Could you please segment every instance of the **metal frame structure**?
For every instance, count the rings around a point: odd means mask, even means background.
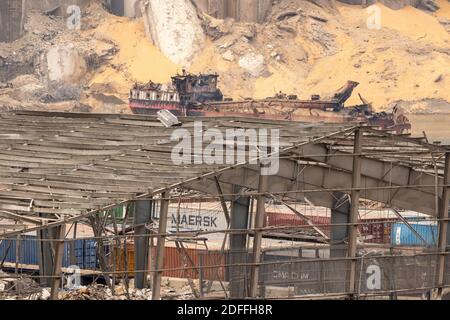
[[[435,286],[442,294],[442,289],[450,284],[446,283],[449,240],[447,236],[450,168],[449,149],[443,146],[429,144],[423,139],[396,135],[358,124],[311,124],[238,118],[202,118],[204,130],[212,128],[221,132],[231,129],[236,130],[238,138],[246,138],[245,130],[276,129],[280,132],[280,150],[271,150],[271,155],[279,158],[279,172],[269,177],[261,174],[262,158],[249,159],[250,149],[245,149],[246,161],[231,165],[197,163],[177,165],[170,158],[176,142],[170,137],[177,128],[166,128],[154,117],[119,115],[76,114],[14,111],[0,115],[0,238],[5,239],[30,232],[58,230],[56,239],[41,238],[43,249],[46,241],[61,243],[65,225],[85,221],[107,210],[129,203],[139,203],[138,217],[135,216],[134,237],[139,238],[139,256],[136,260],[140,267],[134,272],[140,274],[138,287],[146,286],[145,275],[148,270],[148,239],[157,238],[155,265],[150,269],[153,274],[153,299],[160,299],[161,276],[164,269],[164,252],[169,202],[180,189],[194,191],[214,198],[221,203],[230,228],[222,231],[230,236],[230,248],[240,255],[232,257],[232,266],[243,276],[241,267],[250,268],[248,289],[230,279],[231,296],[258,297],[261,262],[261,240],[267,229],[264,225],[266,199],[273,198],[287,202],[306,202],[332,209],[332,215],[341,215],[341,222],[331,225],[332,240],[330,250],[337,247],[335,242],[345,243],[347,248],[328,260],[348,262],[342,294],[354,298],[358,296],[358,263],[362,263],[358,251],[358,218],[360,199],[375,201],[389,207],[411,210],[425,214],[439,222],[439,267]],[[43,261],[42,271],[53,265],[52,297],[56,299],[61,271],[61,245],[55,245],[53,258]],[[150,233],[146,231],[153,218],[145,204],[151,201],[160,202],[159,226]],[[250,208],[250,198],[256,199],[256,214],[253,228],[242,219],[243,214],[248,215]],[[192,118],[183,118],[181,128],[192,135],[199,134]],[[349,195],[344,202],[350,201],[349,211],[338,213],[339,194]],[[107,236],[105,224],[99,221],[97,239]],[[252,254],[244,257],[241,253],[247,250],[248,236],[252,236]],[[119,235],[115,225],[114,237],[127,238],[124,227]],[[104,275],[114,275],[103,262],[102,270]],[[236,140],[223,142],[224,146],[236,148]],[[195,194],[178,196],[193,199],[203,197]],[[199,156],[195,149],[189,156],[193,159]],[[226,211],[228,201],[232,201],[231,212]],[[318,229],[310,222],[309,227]]]

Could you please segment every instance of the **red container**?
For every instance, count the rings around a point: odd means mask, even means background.
[[[202,249],[186,249],[186,253],[190,259],[185,259],[183,254],[176,247],[166,247],[165,250],[164,269],[185,268],[187,270],[168,270],[163,272],[163,276],[179,278],[186,278],[199,279],[199,273],[200,271],[198,267],[203,266],[210,267],[212,268],[203,268],[203,280],[225,280],[225,267],[215,267],[213,266],[225,265],[226,257],[225,259],[225,254],[209,251]],[[191,260],[196,268],[198,269],[192,268]]]
[[[279,213],[267,212],[267,222],[268,226],[304,226],[309,225],[302,219],[294,214],[283,213]],[[330,224],[330,217],[314,216],[305,216],[309,219],[316,225],[323,225]]]
[[[192,249],[186,248],[186,253],[190,258],[186,258],[176,247],[165,247],[164,259],[163,276],[167,277],[199,279],[200,261],[203,266],[209,266],[213,268],[203,268],[203,280],[225,280],[225,267],[215,267],[213,266],[225,265],[226,258],[224,254],[203,249]],[[135,252],[134,243],[127,243],[127,256],[129,276],[133,278],[135,269],[134,258]],[[124,271],[124,261],[123,246],[120,253],[116,251],[116,271]],[[156,256],[155,250],[152,250],[152,256],[154,260]],[[191,262],[192,261],[194,265],[194,268]]]
[[[367,243],[376,243],[381,244],[390,243],[390,232],[392,223],[396,221],[396,219],[390,219],[383,218],[379,219],[366,219],[360,220],[361,225],[358,228],[362,237],[369,237],[364,241]],[[267,212],[267,226],[292,226],[299,227],[308,225],[305,221],[294,214],[286,213]],[[307,216],[307,218],[311,220],[311,222],[318,226],[325,225],[322,229],[326,235],[330,235],[330,230],[331,218],[324,216]]]

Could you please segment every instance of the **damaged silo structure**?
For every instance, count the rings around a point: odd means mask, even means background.
[[[131,18],[134,18],[142,16],[140,5],[141,0],[104,0],[104,4],[112,14],[119,16],[123,16]]]
[[[403,8],[407,6],[412,6],[421,9],[428,10],[433,12],[439,9],[439,6],[437,2],[432,0],[337,0],[347,4],[353,5],[357,5],[368,6],[378,3],[377,2],[382,4],[391,9],[397,10]]]
[[[0,0],[0,42],[10,42],[14,41],[18,39],[23,35],[24,31],[25,14],[26,0]]]
[[[237,21],[248,22],[256,22],[260,23],[265,20],[272,6],[272,0],[228,0],[230,1],[225,1],[227,5],[227,17],[234,17]]]
[[[199,8],[206,13],[216,18],[223,19],[228,18],[232,18],[240,22],[254,22],[259,23],[264,22],[272,7],[272,0],[193,0]]]
[[[160,50],[160,51],[174,63],[181,66],[188,67],[196,55],[203,49],[206,39],[200,18],[197,10],[192,2],[188,0],[149,0],[141,2],[142,6],[143,18],[147,36]]]
[[[28,0],[26,5],[27,9],[31,9],[36,10],[40,12],[46,12],[59,11],[59,14],[63,15],[67,13],[67,8],[73,5],[78,6],[81,8],[93,0]]]

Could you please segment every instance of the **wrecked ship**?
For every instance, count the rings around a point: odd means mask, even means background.
[[[189,74],[184,71],[181,75],[172,76],[172,85],[164,85],[152,83],[141,85],[136,84],[130,92],[130,108],[134,114],[146,114],[155,115],[160,109],[166,109],[178,116],[211,117],[225,116],[248,117],[272,120],[282,120],[308,122],[332,122],[336,123],[349,122],[361,122],[400,134],[410,132],[411,125],[408,119],[399,107],[395,107],[391,113],[384,112],[378,113],[374,112],[370,103],[360,96],[363,104],[354,106],[344,106],[359,83],[354,81],[349,81],[329,99],[323,99],[318,95],[312,95],[310,100],[301,100],[295,95],[288,95],[280,92],[274,96],[263,99],[248,99],[237,101],[224,97],[218,86],[218,74],[203,74],[197,75]]]

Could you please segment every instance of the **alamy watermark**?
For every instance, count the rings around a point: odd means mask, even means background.
[[[369,16],[367,19],[366,24],[368,29],[371,30],[381,30],[382,26],[382,12],[380,7],[376,5],[369,6],[366,10]]]
[[[368,290],[381,290],[381,273],[382,275],[381,268],[377,265],[371,265],[367,267],[366,274],[367,275],[366,286]]]
[[[174,164],[179,165],[203,164],[210,165],[234,165],[244,163],[253,164],[255,165],[259,163],[263,165],[261,171],[262,175],[276,175],[279,170],[279,139],[280,135],[278,129],[241,129],[231,128],[224,131],[214,128],[204,129],[202,121],[194,121],[193,132],[183,128],[176,129],[171,136],[171,140],[177,143],[172,150],[171,157]]]
[[[79,6],[75,5],[71,5],[67,7],[67,9],[66,13],[69,15],[67,19],[67,28],[71,30],[80,30],[81,28],[81,9]]]
[[[80,288],[81,286],[81,270],[78,266],[74,265],[71,266],[70,265],[64,275],[66,281],[66,285],[65,288],[69,290],[76,290]]]

